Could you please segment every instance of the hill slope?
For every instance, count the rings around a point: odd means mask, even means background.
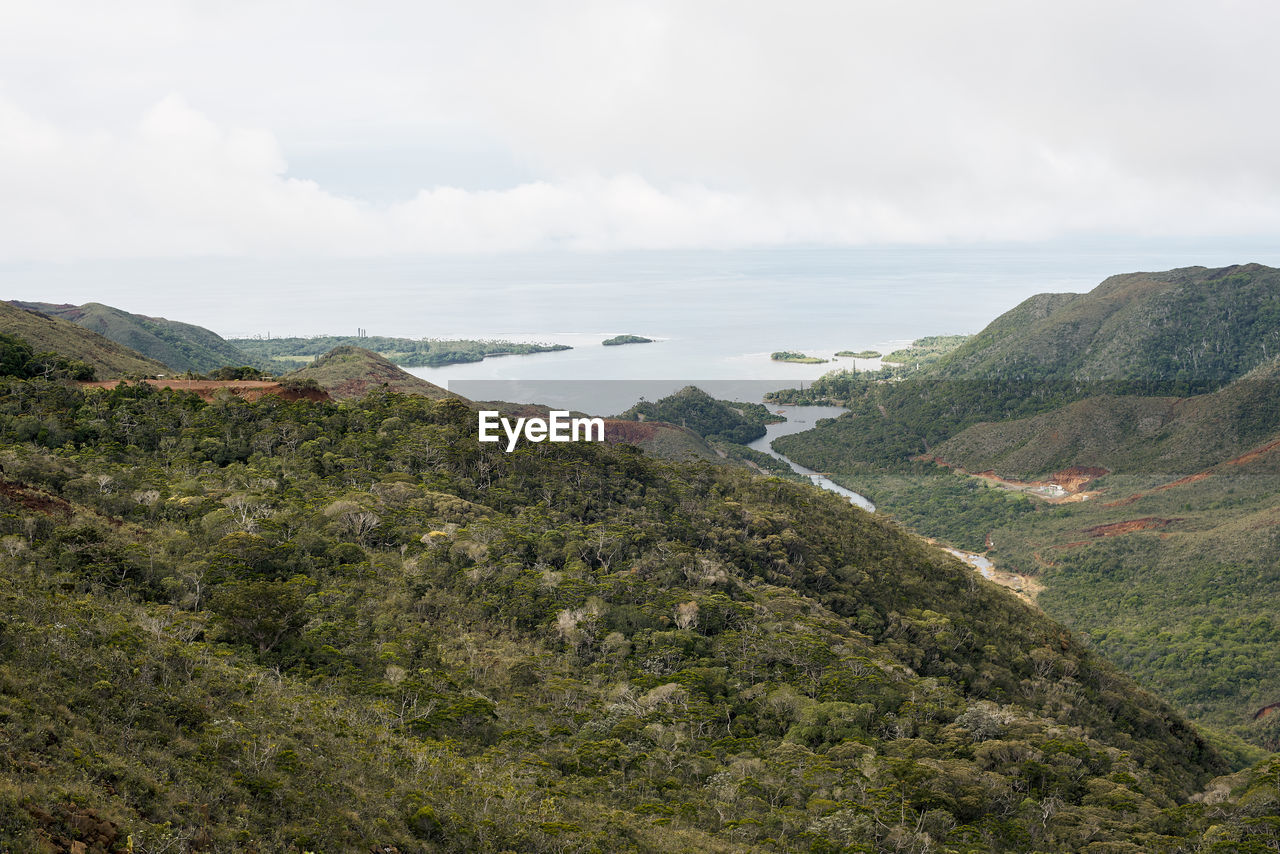
[[[381,389],[392,392],[419,395],[431,398],[456,397],[446,390],[430,382],[410,375],[377,353],[355,346],[339,346],[320,356],[308,366],[290,374],[291,378],[314,381],[335,399],[351,399],[361,397],[373,390]]]
[[[63,319],[52,317],[0,301],[0,331],[15,335],[27,341],[37,351],[47,351],[84,362],[94,367],[97,379],[104,380],[134,375],[143,376],[170,373],[170,369],[163,363],[146,357],[101,335]]]
[[[1229,783],[1212,812],[1188,803],[1224,767],[1220,758],[1159,699],[1141,691],[1069,632],[935,549],[828,493],[719,466],[659,464],[629,447],[584,443],[526,445],[509,454],[477,441],[474,413],[464,402],[380,393],[353,404],[198,399],[148,387],[77,391],[31,382],[0,395],[0,571],[0,706],[7,746],[0,756],[0,848],[65,848],[89,838],[102,848],[230,850],[251,840],[262,850],[541,851],[1004,851],[1157,850],[1272,840],[1276,829],[1249,811],[1276,789],[1264,766],[1238,782],[1250,801],[1238,804]],[[46,433],[27,441],[24,418],[46,423]]]
[[[642,401],[619,415],[619,419],[645,421],[662,421],[687,427],[706,439],[725,441],[744,445],[765,435],[765,424],[782,420],[771,413],[761,404],[717,400],[695,386],[689,386],[656,401]]]
[[[1030,418],[974,425],[932,449],[935,455],[972,471],[994,470],[1004,476],[1032,478],[1068,467],[1103,467],[1113,472],[1151,472],[1168,474],[1173,478],[1189,475],[1244,453],[1280,431],[1280,361],[1272,360],[1218,391],[1186,398],[1130,396],[1095,396]]]
[[[1029,298],[934,363],[884,382],[865,374],[836,374],[814,383],[814,388],[830,388],[853,412],[804,435],[786,436],[779,447],[799,462],[819,470],[850,470],[861,464],[899,466],[975,424],[1025,418],[1088,398],[1106,395],[1185,396],[1215,392],[1275,358],[1280,351],[1280,271],[1256,263],[1215,269],[1193,267],[1158,273],[1136,273],[1111,277],[1087,294],[1044,294]]]
[[[12,301],[14,305],[73,322],[168,366],[171,373],[195,372],[205,373],[220,367],[249,365],[268,368],[269,362],[247,355],[210,330],[195,325],[135,314],[98,303],[75,305]]]
[[[1049,613],[1090,633],[1106,652],[1200,721],[1270,750],[1280,741],[1250,717],[1257,708],[1280,700],[1280,649],[1272,642],[1280,580],[1274,573],[1280,438],[1280,272],[1252,264],[1211,270],[1200,267],[1111,277],[1088,294],[1047,294],[1030,298],[932,365],[885,383],[871,375],[837,377],[813,385],[842,393],[852,413],[776,442],[782,452],[858,491],[921,533],[989,556],[1000,570],[1039,577],[1048,589],[1037,600]],[[999,487],[939,471],[926,459],[1027,481],[1065,470],[1110,472],[1067,500],[1032,498],[1024,483]]]
[[[1178,393],[1213,390],[1240,376],[1280,352],[1280,271],[1256,263],[1213,269],[1190,267],[1158,273],[1133,273],[1110,277],[1087,294],[1043,294],[1030,298],[996,320],[938,364],[934,375],[951,379],[1025,378],[1061,382],[1129,381],[1141,387],[1165,388]]]
[[[308,338],[259,338],[233,339],[232,343],[246,352],[262,357],[295,363],[304,362],[339,347],[353,346],[376,352],[397,364],[409,367],[433,366],[480,361],[486,357],[551,352],[573,349],[567,345],[517,342],[487,339],[417,339],[364,335],[358,336],[320,336]]]

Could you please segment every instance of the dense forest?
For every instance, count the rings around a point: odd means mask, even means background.
[[[760,403],[718,400],[695,386],[689,386],[656,401],[641,401],[617,417],[628,420],[656,420],[687,427],[707,439],[744,445],[765,435],[765,425],[785,420]]]
[[[163,364],[173,373],[207,373],[226,366],[248,365],[268,373],[288,371],[288,364],[250,356],[239,350],[212,331],[196,325],[136,314],[98,303],[79,305],[13,301],[12,305],[72,323]]]
[[[0,848],[16,850],[159,851],[817,851],[1264,851],[1276,846],[1280,767],[1273,761],[1225,778],[1226,762],[1158,698],[1140,690],[1078,637],[890,523],[825,492],[727,466],[659,463],[628,445],[536,444],[506,455],[476,441],[475,411],[463,401],[377,393],[344,403],[198,397],[135,383],[93,390],[41,379],[9,378],[0,390],[0,738]]]
[[[1269,718],[1254,715],[1280,698],[1280,652],[1274,643],[1278,543],[1274,534],[1280,441],[1279,272],[1257,264],[1211,270],[1197,268],[1111,277],[1088,294],[1044,294],[1030,298],[969,339],[934,339],[934,353],[892,372],[829,374],[806,389],[779,393],[779,401],[823,400],[847,405],[849,414],[777,441],[778,450],[874,500],[877,507],[919,533],[987,555],[1003,570],[1037,577],[1048,589],[1036,600],[1048,613],[1090,636],[1145,685],[1176,701],[1235,762],[1245,762],[1280,744]],[[1048,483],[1074,470],[1092,472],[1088,485],[1072,487],[1072,494],[1033,494],[953,471]]]

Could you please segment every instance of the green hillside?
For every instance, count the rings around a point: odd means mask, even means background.
[[[0,395],[0,566],[6,582],[0,598],[0,849],[331,851],[1128,851],[1263,850],[1277,842],[1275,763],[1215,783],[1224,761],[1161,700],[1140,690],[1078,637],[938,551],[832,494],[729,467],[657,463],[624,444],[528,444],[509,454],[476,440],[475,412],[461,401],[379,393],[351,403],[216,400],[142,386],[82,391],[45,383],[6,382]]]
[[[233,338],[230,343],[255,357],[298,363],[303,363],[339,347],[355,347],[375,352],[396,364],[408,367],[438,366],[480,361],[485,358],[508,355],[522,355],[571,349],[568,345],[514,342],[498,340],[444,339],[416,339],[380,336],[318,336],[307,338]]]
[[[641,401],[617,417],[628,420],[662,421],[687,427],[705,438],[738,444],[746,444],[765,435],[765,425],[784,420],[760,404],[717,400],[695,386],[689,386],[656,401]]]
[[[1256,263],[1215,269],[1192,267],[1157,273],[1134,273],[1110,277],[1087,294],[1043,294],[1029,299],[1000,317],[937,364],[937,375],[948,378],[1007,379],[1083,383],[1117,381],[1182,395],[1216,389],[1280,353],[1280,271]]]
[[[207,373],[220,367],[251,365],[259,368],[278,369],[280,365],[244,353],[210,330],[190,324],[135,314],[97,303],[87,303],[82,306],[13,301],[15,305],[73,322],[168,366],[170,373],[196,372]]]
[[[339,346],[325,353],[305,367],[291,373],[289,377],[296,380],[312,380],[336,399],[359,398],[376,389],[399,393],[420,395],[431,398],[454,396],[439,386],[408,374],[377,353],[355,346]]]
[[[818,380],[805,392],[780,392],[773,397],[780,402],[835,402],[849,407],[853,414],[818,429],[814,435],[783,440],[822,470],[848,470],[862,463],[881,467],[902,465],[975,424],[1031,417],[1084,399],[1109,395],[1190,396],[1219,390],[1280,354],[1280,271],[1256,263],[1216,269],[1193,267],[1158,273],[1136,273],[1110,277],[1088,294],[1044,294],[1029,298],[963,342],[945,336],[936,340],[960,344],[944,354],[878,374],[838,372]]]
[[[163,363],[146,357],[97,333],[83,328],[69,321],[52,317],[0,301],[0,331],[23,339],[37,352],[49,352],[91,365],[98,380],[106,380],[129,376],[147,376],[173,372]]]
[[[1036,600],[1047,612],[1099,640],[1100,648],[1148,686],[1173,699],[1194,719],[1215,729],[1237,757],[1255,755],[1244,743],[1275,749],[1280,740],[1253,712],[1280,699],[1280,647],[1275,644],[1274,604],[1280,597],[1273,526],[1280,513],[1276,442],[1280,437],[1280,370],[1275,343],[1280,334],[1280,280],[1271,268],[1249,265],[1212,270],[1198,268],[1112,277],[1088,294],[1043,295],[1029,299],[935,362],[903,374],[831,374],[805,392],[848,404],[851,413],[775,443],[780,451],[862,493],[915,531],[988,556],[1004,571],[1033,576],[1048,589]],[[1049,479],[1067,469],[1100,469],[1108,474],[1087,484],[1085,494],[1049,502],[1012,483],[1000,488],[937,468],[935,458],[963,469],[1025,481]]]
[[[993,470],[1010,477],[1033,478],[1072,466],[1103,467],[1113,472],[1149,472],[1169,474],[1171,479],[1195,473],[1243,453],[1280,431],[1280,362],[1274,359],[1217,392],[1185,398],[1112,395],[1088,398],[1031,418],[974,425],[932,449],[934,455],[972,471]]]

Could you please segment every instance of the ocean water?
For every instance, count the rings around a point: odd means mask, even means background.
[[[414,368],[411,372],[474,398],[538,401],[550,381],[600,392],[602,384],[618,384],[617,401],[643,387],[646,395],[715,381],[758,382],[776,388],[798,385],[853,360],[806,367],[769,361],[773,350],[794,350],[829,358],[836,350],[889,349],[923,335],[975,332],[1031,294],[1047,291],[1086,291],[1112,273],[1246,262],[1280,263],[1275,247],[1177,242],[1138,245],[1114,241],[1070,244],[962,247],[798,248],[721,251],[663,251],[598,254],[547,253],[402,259],[121,261],[0,265],[7,298],[78,303],[97,301],[139,313],[196,323],[228,337],[367,333],[411,337],[483,337],[571,344],[574,350],[436,368]],[[601,347],[600,340],[624,332],[659,339],[653,344]]]

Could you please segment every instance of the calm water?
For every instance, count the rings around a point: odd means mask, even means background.
[[[0,264],[6,298],[71,303],[100,302],[133,312],[195,323],[227,337],[372,334],[418,338],[497,338],[570,344],[574,350],[410,371],[473,399],[535,402],[606,415],[693,383],[720,398],[754,401],[770,390],[801,385],[832,369],[875,365],[846,359],[810,366],[772,362],[769,353],[788,349],[830,359],[838,349],[887,351],[923,335],[973,333],[1033,293],[1089,290],[1111,274],[1195,265],[1220,266],[1251,261],[1280,266],[1280,252],[1274,244],[1217,241],[1144,243],[1094,241],[1067,244],[961,247],[801,248],[724,251],[666,251],[589,254],[547,253],[475,257],[321,260],[174,260]],[[784,432],[808,429],[820,413],[792,410],[793,421],[772,427],[759,448]],[[601,340],[623,332],[659,339],[653,344],[602,347]],[[792,465],[827,488],[854,496],[819,475]]]
[[[796,473],[807,476],[815,485],[844,496],[853,503],[870,512],[875,512],[875,505],[863,496],[838,484],[819,473],[796,463],[772,448],[772,441],[777,437],[812,429],[820,419],[834,418],[847,411],[840,407],[824,406],[778,406],[776,410],[786,415],[788,421],[766,426],[767,434],[748,446],[768,454],[787,463]]]
[[[794,386],[853,360],[810,367],[770,362],[769,352],[786,349],[827,357],[841,349],[887,349],[925,334],[972,333],[1031,294],[1046,291],[1086,291],[1113,273],[1201,264],[1212,266],[1249,261],[1280,264],[1274,247],[1112,244],[939,248],[778,249],[739,251],[638,252],[585,255],[554,253],[453,258],[247,261],[202,260],[0,265],[7,298],[79,303],[97,301],[135,312],[201,324],[225,336],[355,334],[359,327],[376,336],[505,338],[571,344],[571,351],[412,371],[443,386],[475,381],[656,382],[666,389],[718,380],[759,380],[776,387]],[[598,342],[620,332],[660,339],[658,343],[605,348]]]

